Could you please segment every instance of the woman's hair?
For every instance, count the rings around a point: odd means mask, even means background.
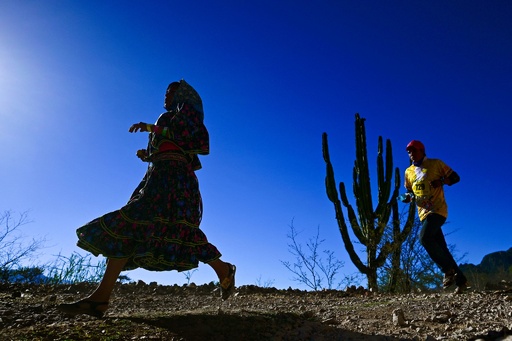
[[[179,88],[180,84],[180,82],[173,82],[169,84],[167,88],[167,92],[172,88],[173,88],[174,86],[175,90]]]

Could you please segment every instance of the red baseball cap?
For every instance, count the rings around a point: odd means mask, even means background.
[[[407,152],[409,149],[413,149],[425,151],[425,147],[424,147],[423,143],[417,140],[413,140],[407,145],[406,150]]]

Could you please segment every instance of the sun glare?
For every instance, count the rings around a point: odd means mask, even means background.
[[[26,142],[27,138],[21,139],[19,132],[22,131],[29,133],[31,130],[30,126],[37,126],[41,127],[44,123],[42,119],[39,105],[42,100],[41,94],[49,89],[46,87],[34,87],[33,84],[41,84],[41,73],[37,66],[37,60],[34,60],[32,56],[37,55],[28,48],[14,42],[13,37],[9,37],[10,39],[0,36],[0,119],[4,128],[0,135],[0,142],[3,145],[8,145],[16,142],[18,146]]]

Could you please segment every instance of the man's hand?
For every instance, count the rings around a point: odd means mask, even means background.
[[[140,131],[141,132],[146,132],[147,130],[147,124],[143,122],[133,124],[129,129],[129,133],[130,131],[131,133]]]
[[[401,195],[397,198],[404,203],[410,203],[412,199],[412,194],[410,193],[406,193]]]

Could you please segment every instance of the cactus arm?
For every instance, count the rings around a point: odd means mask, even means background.
[[[384,207],[390,205],[385,203],[389,197],[391,189],[391,185],[393,173],[393,168],[392,149],[390,139],[386,140],[386,159],[385,168],[384,170],[383,154],[383,150],[382,137],[379,136],[378,154],[377,161],[378,187],[378,196],[379,200],[378,205],[375,211],[377,217],[382,215],[384,210],[389,210],[389,206],[388,208]]]
[[[355,119],[356,141],[356,159],[354,164],[353,179],[353,190],[359,217],[360,230],[365,239],[364,245],[368,248],[372,248],[374,243],[374,233],[375,217],[373,209],[373,204],[371,192],[370,177],[368,162],[365,125],[365,119],[360,118],[359,114],[356,114]]]
[[[367,153],[366,136],[364,123],[365,119],[360,118],[359,114],[356,114],[356,157],[354,173],[354,194],[359,201],[358,206],[357,204],[362,227],[366,226],[371,230],[373,223],[373,206],[371,192],[370,178]]]
[[[363,273],[368,273],[368,268],[361,260],[355,251],[353,244],[350,238],[341,205],[336,188],[333,168],[330,159],[328,148],[328,143],[327,134],[323,132],[322,139],[322,145],[324,161],[326,162],[327,172],[326,179],[325,179],[327,195],[330,201],[334,204],[337,223],[346,249],[353,264]],[[342,198],[344,198],[346,203],[348,204],[344,187],[340,182],[340,191]],[[352,215],[355,215],[352,208]],[[350,216],[350,209],[349,214]]]
[[[341,188],[339,189],[341,196],[341,200],[344,206],[346,207],[350,224],[353,232],[357,238],[365,247],[368,243],[368,236],[364,234],[359,224],[353,207],[349,204],[348,199],[346,195],[345,186],[343,182],[340,182],[339,187]]]

